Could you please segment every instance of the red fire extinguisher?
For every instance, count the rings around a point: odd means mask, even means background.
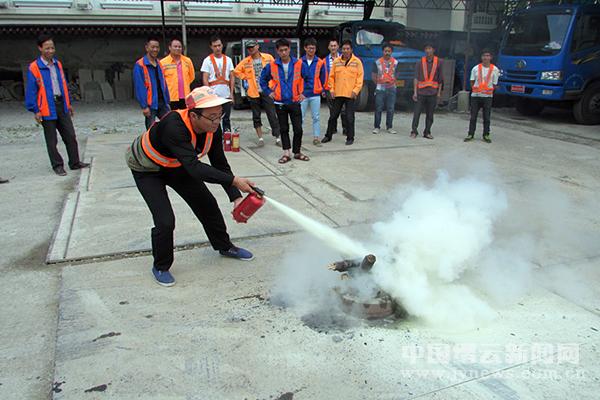
[[[240,150],[240,136],[238,131],[236,127],[231,135],[231,151],[234,152],[239,152]]]
[[[228,131],[223,134],[223,148],[225,152],[231,152],[232,150],[232,133]]]
[[[264,196],[264,191],[258,188],[254,187],[254,192],[247,195],[237,207],[233,211],[233,218],[239,223],[246,223],[250,217],[254,214],[265,204],[266,200]]]

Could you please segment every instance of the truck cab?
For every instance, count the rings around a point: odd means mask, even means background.
[[[524,115],[535,115],[540,113],[546,105],[572,107],[576,122],[583,124],[600,124],[600,5],[587,5],[565,4],[563,5],[540,5],[517,11],[513,16],[505,33],[498,56],[498,66],[501,72],[497,93],[515,97],[517,110]]]
[[[371,20],[350,21],[337,26],[336,31],[340,44],[347,39],[352,42],[354,54],[362,61],[364,68],[364,84],[355,108],[360,111],[366,110],[369,104],[373,104],[373,98],[376,85],[370,77],[373,70],[373,63],[383,56],[382,45],[385,41],[393,46],[393,57],[399,62],[396,71],[396,79],[399,102],[412,96],[414,74],[416,62],[425,54],[421,51],[406,47],[406,37],[404,24],[376,19]]]

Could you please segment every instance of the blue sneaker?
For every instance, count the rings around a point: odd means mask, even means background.
[[[172,286],[175,284],[175,280],[171,273],[168,271],[160,271],[153,267],[152,270],[155,280],[159,285],[167,287]]]
[[[249,261],[253,259],[255,259],[254,258],[253,254],[249,251],[245,249],[237,247],[236,248],[235,246],[226,251],[224,250],[219,250],[219,253],[223,256],[231,258],[233,258],[245,261]]]

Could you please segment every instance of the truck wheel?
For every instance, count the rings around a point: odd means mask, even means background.
[[[543,102],[537,100],[525,98],[518,97],[516,104],[516,108],[519,113],[526,116],[533,116],[538,115],[544,110],[544,106]]]
[[[369,86],[366,82],[362,88],[356,101],[356,107],[355,107],[357,111],[365,111],[369,108],[370,92]]]
[[[580,100],[574,104],[573,109],[574,116],[577,123],[587,125],[593,125],[600,124],[600,82],[596,82],[588,86]]]

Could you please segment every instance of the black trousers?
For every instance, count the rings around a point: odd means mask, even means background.
[[[347,130],[346,108],[344,107],[343,106],[341,113],[341,117],[343,133],[346,134]],[[330,115],[332,114],[333,110],[334,100],[331,96],[329,91],[327,91],[326,94],[326,99]],[[333,133],[337,133],[337,120],[336,123]]]
[[[185,99],[180,99],[177,101],[171,101],[170,104],[170,109],[173,110],[182,110],[187,108],[185,103]]]
[[[344,128],[346,131],[347,140],[353,140],[355,135],[355,100],[347,97],[336,97],[333,100],[333,106],[329,117],[327,131],[325,136],[331,138],[337,126],[337,120],[341,113],[343,107],[345,107],[346,113],[346,125]],[[341,121],[344,121],[343,116]]]
[[[80,161],[75,130],[69,112],[65,113],[63,100],[55,101],[57,120],[46,120],[42,121],[42,125],[46,142],[47,150],[52,168],[60,167],[64,166],[64,162],[57,148],[58,139],[57,133],[57,129],[66,147],[69,160],[69,166],[74,168]]]
[[[204,183],[200,183],[195,180],[180,167],[173,171],[150,172],[146,173],[132,171],[135,182],[150,210],[153,218],[154,226],[151,231],[152,251],[154,259],[154,267],[158,270],[169,270],[174,260],[174,242],[175,216],[166,189],[167,185],[174,189],[190,207],[203,226],[205,231],[212,246],[215,250],[228,250],[233,246],[230,240],[224,220],[216,200]]]
[[[251,107],[253,124],[254,128],[262,127],[261,114],[261,107],[264,108],[273,136],[278,138],[280,135],[280,129],[279,122],[273,99],[270,97],[260,92],[260,97],[256,98],[247,97]]]
[[[231,130],[231,125],[230,118],[232,107],[232,103],[230,102],[231,103],[226,103],[222,105],[223,114],[222,123],[222,131],[225,132],[230,132]]]
[[[158,109],[150,109],[150,113],[151,113],[149,117],[145,117],[145,123],[146,129],[149,129],[155,121],[157,117],[159,120],[166,114],[170,111],[169,106],[162,101],[161,100],[158,104]]]
[[[489,135],[490,131],[490,125],[492,105],[493,97],[485,97],[471,96],[471,114],[468,135],[473,136],[475,132],[479,110],[483,108],[483,135]]]
[[[300,103],[294,103],[292,104],[275,104],[277,116],[279,121],[280,129],[280,134],[283,150],[288,150],[292,147],[292,151],[295,155],[301,153],[303,131],[302,126],[302,115]],[[288,116],[291,121],[293,130],[293,141],[290,143],[289,127]]]
[[[417,101],[414,107],[414,111],[412,123],[412,132],[418,135],[418,130],[419,122],[422,111],[425,111],[426,115],[425,127],[424,134],[430,134],[431,130],[434,120],[434,111],[437,105],[437,95],[430,95],[424,96],[422,95],[418,95]]]

